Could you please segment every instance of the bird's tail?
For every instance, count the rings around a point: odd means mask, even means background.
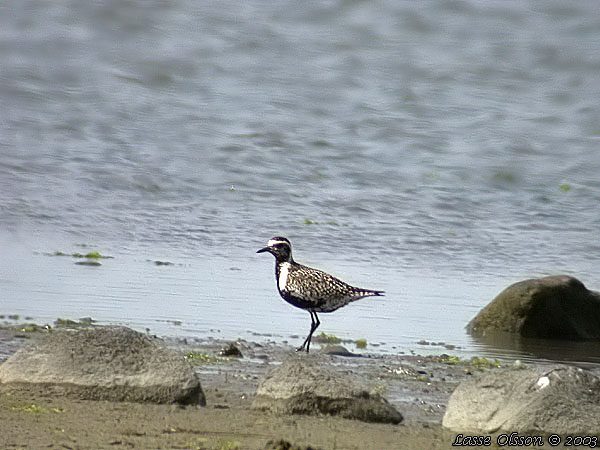
[[[373,296],[383,296],[385,292],[386,291],[375,290],[373,291],[371,291]]]
[[[365,289],[363,290],[362,290],[361,294],[363,294],[363,297],[372,296],[383,296],[385,292],[386,291],[376,290],[369,290]]]

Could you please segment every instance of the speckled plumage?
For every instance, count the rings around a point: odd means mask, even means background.
[[[325,272],[296,263],[292,257],[291,243],[285,237],[273,237],[268,243],[266,247],[257,252],[269,252],[274,255],[276,259],[275,272],[278,290],[283,299],[296,307],[308,310],[312,320],[310,333],[298,351],[304,350],[308,352],[312,335],[320,323],[316,313],[321,312],[325,313],[334,311],[353,301],[369,296],[377,296],[382,295],[383,291],[368,290],[352,286]]]
[[[316,312],[331,312],[353,301],[369,296],[380,295],[379,291],[372,291],[354,287],[325,272],[296,263],[289,266],[285,288],[279,291],[283,299],[296,306],[305,309],[310,309]],[[278,280],[282,264],[276,264],[276,276]]]

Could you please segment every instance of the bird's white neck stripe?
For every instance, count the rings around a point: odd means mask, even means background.
[[[278,286],[280,291],[284,291],[286,287],[288,275],[289,273],[290,263],[286,262],[285,262],[280,265],[280,269],[278,281]]]

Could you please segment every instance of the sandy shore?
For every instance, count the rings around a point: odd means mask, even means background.
[[[460,381],[481,370],[494,370],[486,364],[475,364],[459,361],[440,352],[440,356],[396,355],[378,355],[365,351],[361,357],[327,356],[339,369],[363,380],[366,385],[381,392],[405,417],[401,425],[372,424],[331,417],[279,416],[252,410],[251,405],[259,381],[266,372],[294,352],[291,346],[240,341],[237,345],[243,353],[244,358],[224,358],[214,356],[229,342],[199,339],[191,341],[168,339],[165,343],[183,353],[194,352],[198,357],[195,366],[207,399],[207,407],[122,403],[51,397],[44,389],[0,384],[0,448],[5,449],[113,449],[124,448],[147,449],[263,449],[268,441],[283,439],[303,448],[388,450],[394,448],[421,449],[450,448],[456,434],[441,428],[441,420],[450,394]],[[42,335],[0,328],[0,363],[21,346]]]

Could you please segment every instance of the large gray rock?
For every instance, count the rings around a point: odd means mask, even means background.
[[[76,330],[62,330],[51,333],[33,344],[18,351],[0,366],[0,383],[43,384],[49,391],[89,399],[142,402],[197,404],[205,405],[205,398],[199,381],[193,369],[181,355],[158,344],[156,339],[125,327],[92,327]]]
[[[268,373],[259,385],[252,408],[266,410],[279,414],[333,415],[370,422],[391,423],[396,424],[402,422],[402,415],[379,394],[370,393],[349,378],[337,372],[323,357],[303,354],[292,357]]]
[[[443,421],[443,426],[457,432],[492,433],[500,430],[523,433],[534,432],[569,434],[596,435],[600,434],[600,379],[589,371],[571,366],[557,366],[553,368],[514,368],[489,371],[460,384],[451,395]]]
[[[467,326],[468,331],[477,336],[483,336],[496,331],[514,333],[524,337],[576,340],[600,340],[600,293],[589,291],[578,279],[565,275],[560,275],[522,281],[509,286],[488,304]]]

